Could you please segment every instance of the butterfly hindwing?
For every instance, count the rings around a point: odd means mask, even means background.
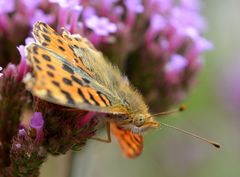
[[[142,135],[132,133],[130,130],[125,130],[119,127],[114,123],[111,123],[111,130],[117,139],[123,152],[126,157],[132,158],[136,157],[141,154],[141,153],[143,149],[143,139]]]

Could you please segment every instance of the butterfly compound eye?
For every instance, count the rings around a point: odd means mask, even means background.
[[[142,115],[140,115],[135,119],[134,124],[139,127],[143,125],[145,121],[144,116]]]

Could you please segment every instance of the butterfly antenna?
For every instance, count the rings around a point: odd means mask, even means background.
[[[161,122],[161,124],[167,127],[172,128],[185,134],[189,135],[193,137],[201,140],[207,142],[207,143],[212,145],[217,148],[220,148],[221,145],[218,143],[214,141],[212,141],[208,139],[204,138],[200,136],[190,132],[176,127],[171,125],[167,124]]]
[[[186,110],[187,106],[186,105],[182,105],[178,108],[173,110],[161,112],[159,113],[153,114],[149,117],[153,117],[161,115],[168,115],[173,114],[178,112],[182,112],[182,111]]]

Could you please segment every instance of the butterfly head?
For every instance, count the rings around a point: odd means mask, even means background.
[[[153,117],[149,116],[149,114],[136,114],[132,115],[128,115],[130,116],[123,122],[119,122],[119,126],[125,129],[131,130],[133,133],[140,134],[145,132],[149,129],[154,128],[156,128],[160,126],[160,123],[154,120]]]

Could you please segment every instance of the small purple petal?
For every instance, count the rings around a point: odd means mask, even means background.
[[[100,4],[98,11],[98,14],[102,16],[109,16],[110,12],[111,13],[114,6],[114,4],[119,0],[100,0],[99,4]]]
[[[19,149],[23,146],[19,143],[18,143],[14,145],[16,146],[15,147],[18,149]]]
[[[187,66],[188,62],[183,56],[175,54],[175,55],[172,56],[167,64],[166,63],[165,70],[167,72],[177,72],[181,71]]]
[[[68,7],[66,8],[73,7],[79,4],[79,1],[77,0],[49,0],[49,2],[53,3],[57,3],[60,7],[64,8]]]
[[[25,129],[24,128],[20,128],[22,129],[19,129],[18,134],[18,136],[22,137],[26,136],[27,133]]]
[[[10,65],[9,63],[5,69],[4,68],[3,75],[6,77],[15,77],[17,73],[17,69],[16,65],[10,63]]]
[[[184,70],[188,63],[188,61],[183,57],[180,55],[176,54],[174,55],[173,55],[168,63],[166,64],[165,69],[165,81],[169,84],[179,84],[179,82],[181,82],[182,75],[182,71]]]
[[[58,28],[60,31],[60,28],[64,27],[68,24],[67,23],[69,12],[69,8],[67,7],[62,7],[60,8],[58,14],[59,12],[58,19]]]
[[[115,6],[117,7],[113,8],[113,12],[119,16],[123,15],[124,10],[123,7],[119,6]]]
[[[124,1],[127,9],[126,16],[126,21],[125,23],[127,27],[131,29],[135,23],[136,21],[136,17],[138,13],[142,13],[144,10],[144,8],[142,4],[141,0],[126,0]]]
[[[17,76],[17,80],[20,81],[22,80],[27,72],[28,68],[26,61],[25,52],[25,46],[21,45],[18,47],[17,48],[21,56],[21,60],[18,66],[17,71],[18,69]]]
[[[25,7],[23,7],[24,9],[22,10],[32,11],[36,9],[39,5],[41,2],[41,0],[20,0],[21,4]]]
[[[68,7],[69,6],[67,0],[49,0],[50,3],[55,3],[62,7]]]
[[[198,11],[201,9],[201,5],[199,1],[197,0],[180,0],[180,3],[183,8],[191,10]]]
[[[27,45],[35,42],[35,39],[31,37],[27,37],[25,40],[25,44]]]
[[[174,7],[171,11],[171,15],[169,20],[171,24],[175,27],[179,34],[185,34],[185,29],[191,27],[196,28],[196,30],[202,31],[206,29],[206,25],[203,18],[195,11],[193,11],[186,9],[178,7]]]
[[[213,44],[209,41],[204,38],[200,37],[198,41],[196,41],[198,50],[200,53],[203,52],[211,50],[214,48]]]
[[[167,23],[165,18],[159,14],[153,14],[150,19],[150,25],[146,33],[146,36],[145,37],[147,45],[151,45],[149,44],[152,43],[156,35],[157,34],[161,31],[166,27]]]
[[[128,10],[132,12],[138,13],[142,13],[144,10],[144,6],[142,5],[142,1],[140,0],[125,0],[125,4]]]
[[[80,14],[83,8],[83,7],[78,5],[73,8],[75,9],[72,9],[70,20],[70,33],[75,33],[76,27],[77,29],[78,19]]]
[[[18,50],[22,58],[25,58],[25,54],[24,49],[25,51],[25,46],[23,45],[21,45],[17,47]]]
[[[154,14],[151,16],[150,23],[150,28],[155,31],[160,30],[162,30],[166,25],[166,19],[162,16],[159,14]]]
[[[84,7],[83,16],[84,22],[87,18],[88,19],[91,17],[96,15],[96,11],[93,7],[89,6],[85,8]]]
[[[30,126],[33,130],[34,128],[36,132],[36,136],[35,141],[39,143],[41,143],[43,139],[44,134],[43,131],[44,120],[41,112],[35,112],[31,120],[30,121]]]
[[[41,112],[35,112],[30,122],[30,127],[36,129],[42,129],[43,127],[44,122],[43,117]]]
[[[168,11],[172,8],[173,4],[173,0],[150,0],[146,1],[146,8],[148,9],[145,9],[151,13],[153,12],[157,12],[160,13],[158,12],[164,13]]]
[[[0,14],[5,13],[10,13],[14,11],[15,9],[15,7],[16,3],[15,5],[16,1],[14,0],[0,0]]]
[[[94,31],[94,33],[100,36],[107,36],[111,33],[113,33],[117,31],[117,27],[114,23],[110,22],[108,18],[103,17],[99,17],[94,15],[92,16],[87,19],[86,20],[86,26],[90,29]]]
[[[33,15],[30,19],[29,21],[31,26],[32,26],[38,21],[39,21],[49,24],[49,23],[51,24],[55,19],[56,18],[52,15],[49,15],[45,14],[42,10],[36,9],[38,10],[35,10]]]

